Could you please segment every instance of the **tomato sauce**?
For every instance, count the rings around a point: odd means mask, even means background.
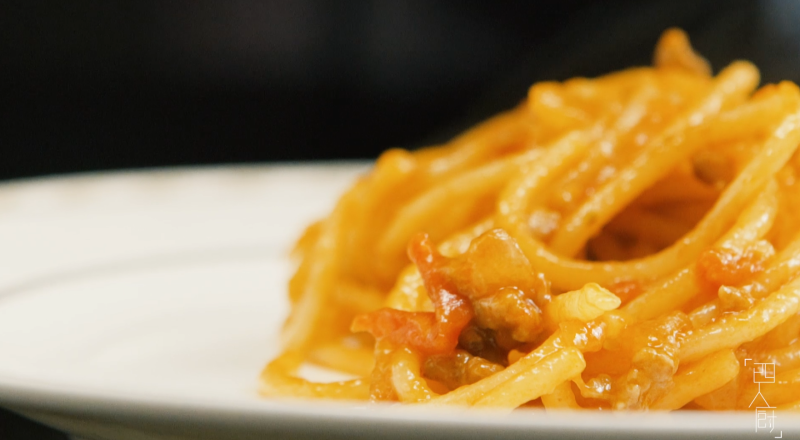
[[[406,346],[426,355],[450,353],[456,348],[461,331],[472,319],[474,315],[473,308],[468,298],[460,293],[446,267],[448,260],[436,251],[427,234],[419,234],[411,240],[409,247],[409,256],[418,268],[429,296],[434,306],[434,312],[409,312],[387,308],[383,308],[369,314],[360,316],[355,319],[352,327],[353,331],[368,331],[379,341],[385,340],[397,346]]]

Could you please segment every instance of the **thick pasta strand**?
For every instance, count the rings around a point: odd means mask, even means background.
[[[550,410],[604,409],[615,410],[744,409],[751,397],[753,368],[744,359],[775,364],[779,384],[763,386],[763,394],[781,409],[799,410],[800,380],[800,89],[789,81],[757,88],[759,73],[750,62],[736,61],[713,77],[709,64],[693,50],[682,30],[670,29],[659,39],[652,68],[632,68],[600,77],[534,84],[520,106],[492,118],[443,145],[412,151],[390,149],[338,202],[329,216],[309,227],[293,252],[299,266],[289,285],[291,312],[283,331],[284,351],[262,371],[260,391],[267,396],[392,401],[417,405],[499,408],[505,411],[534,406]],[[306,361],[349,374],[353,380],[317,384],[298,375]]]
[[[432,391],[420,374],[420,362],[418,356],[409,349],[395,351],[392,358],[392,367],[391,376],[392,384],[401,402],[412,403],[417,403],[430,400],[438,394]]]
[[[495,194],[505,183],[507,174],[513,172],[519,165],[538,159],[542,154],[542,150],[535,149],[513,158],[504,158],[454,177],[442,185],[434,187],[422,194],[402,208],[387,229],[383,238],[378,247],[383,255],[393,255],[404,251],[407,244],[407,237],[418,231],[433,227],[442,228],[442,222],[447,226],[464,222],[458,222],[459,218],[449,219],[454,216],[452,206],[448,202],[454,198],[480,203],[488,194]],[[466,209],[461,208],[466,215],[475,208],[467,204]],[[447,218],[445,223],[443,218]]]
[[[747,311],[723,317],[716,322],[705,327],[700,328],[689,336],[681,348],[681,359],[687,362],[699,359],[721,348],[732,348],[763,335],[780,324],[800,310],[800,278],[796,278]]]
[[[707,357],[689,366],[685,370],[677,372],[674,381],[674,386],[670,392],[652,404],[649,408],[659,410],[675,410],[682,407],[697,397],[720,388],[735,378],[739,371],[739,362],[732,350],[723,350]]]
[[[582,409],[577,402],[571,386],[572,385],[571,381],[565,381],[556,386],[556,387],[552,393],[542,395],[541,400],[546,409]]]
[[[703,120],[716,114],[730,101],[736,102],[741,100],[755,88],[759,76],[754,73],[755,68],[747,64],[734,64],[721,73],[709,96],[698,105],[677,118],[674,124],[665,129],[662,135],[655,137],[631,163],[566,220],[550,243],[550,248],[563,255],[570,256],[575,254],[585,241],[642,191],[669,172],[671,168],[702,145],[699,140],[686,133],[693,127],[702,124]]]
[[[487,406],[513,409],[522,404],[535,399],[543,395],[552,393],[559,384],[568,379],[579,374],[585,367],[585,362],[579,350],[572,348],[566,348],[543,359],[530,369],[502,384],[488,392],[474,403],[478,407]]]
[[[697,282],[698,273],[695,266],[691,266],[666,279],[658,286],[629,302],[624,308],[625,312],[639,320],[651,319],[680,307],[698,294],[702,287]],[[773,219],[777,201],[774,196],[775,187],[772,185],[766,195],[755,200],[740,216],[736,223],[720,241],[719,247],[731,246],[734,241],[739,248],[744,248],[748,244],[752,244],[766,232],[764,227],[766,222],[767,229]],[[748,242],[743,241],[749,238]]]

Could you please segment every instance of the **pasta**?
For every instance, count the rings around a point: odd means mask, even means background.
[[[294,250],[300,264],[288,287],[292,310],[283,330],[283,351],[261,374],[262,395],[392,401],[421,405],[455,405],[512,409],[533,406],[556,409],[677,410],[683,408],[746,409],[753,386],[753,361],[774,363],[783,387],[765,386],[771,404],[788,409],[800,407],[795,391],[800,385],[800,140],[800,89],[790,81],[758,87],[759,73],[751,63],[737,60],[713,77],[708,63],[693,51],[684,32],[670,28],[657,43],[653,67],[634,68],[597,78],[533,84],[525,101],[443,145],[414,151],[391,149],[338,202],[330,216],[310,226]],[[330,383],[313,383],[299,376],[298,368],[308,361],[350,374],[355,379]]]

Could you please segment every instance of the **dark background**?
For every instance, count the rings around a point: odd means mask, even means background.
[[[716,71],[737,57],[751,60],[761,68],[764,81],[800,80],[800,2],[791,0],[737,1],[606,1],[584,0],[544,1],[327,1],[297,0],[269,1],[171,1],[142,0],[134,2],[68,1],[3,3],[0,7],[0,179],[80,171],[217,163],[372,158],[389,146],[412,147],[442,141],[475,122],[519,102],[534,81],[593,75],[650,62],[653,47],[662,29],[677,25],[688,31],[696,47],[708,57]],[[0,440],[63,439],[63,435],[0,410]]]

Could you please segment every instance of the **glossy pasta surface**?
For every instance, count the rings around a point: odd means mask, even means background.
[[[760,74],[752,64],[738,60],[713,76],[707,62],[692,50],[682,30],[666,30],[656,48],[653,67],[633,68],[598,78],[536,83],[520,106],[484,122],[446,144],[416,151],[390,150],[339,201],[330,215],[309,227],[294,251],[300,264],[289,286],[292,310],[283,331],[284,352],[261,373],[261,392],[265,395],[505,408],[528,407],[631,410],[746,409],[753,392],[753,364],[768,362],[776,366],[777,380],[760,388],[772,406],[800,408],[800,254],[800,89],[790,81],[758,87]],[[316,384],[297,376],[297,369],[307,361],[352,374],[356,380]]]

